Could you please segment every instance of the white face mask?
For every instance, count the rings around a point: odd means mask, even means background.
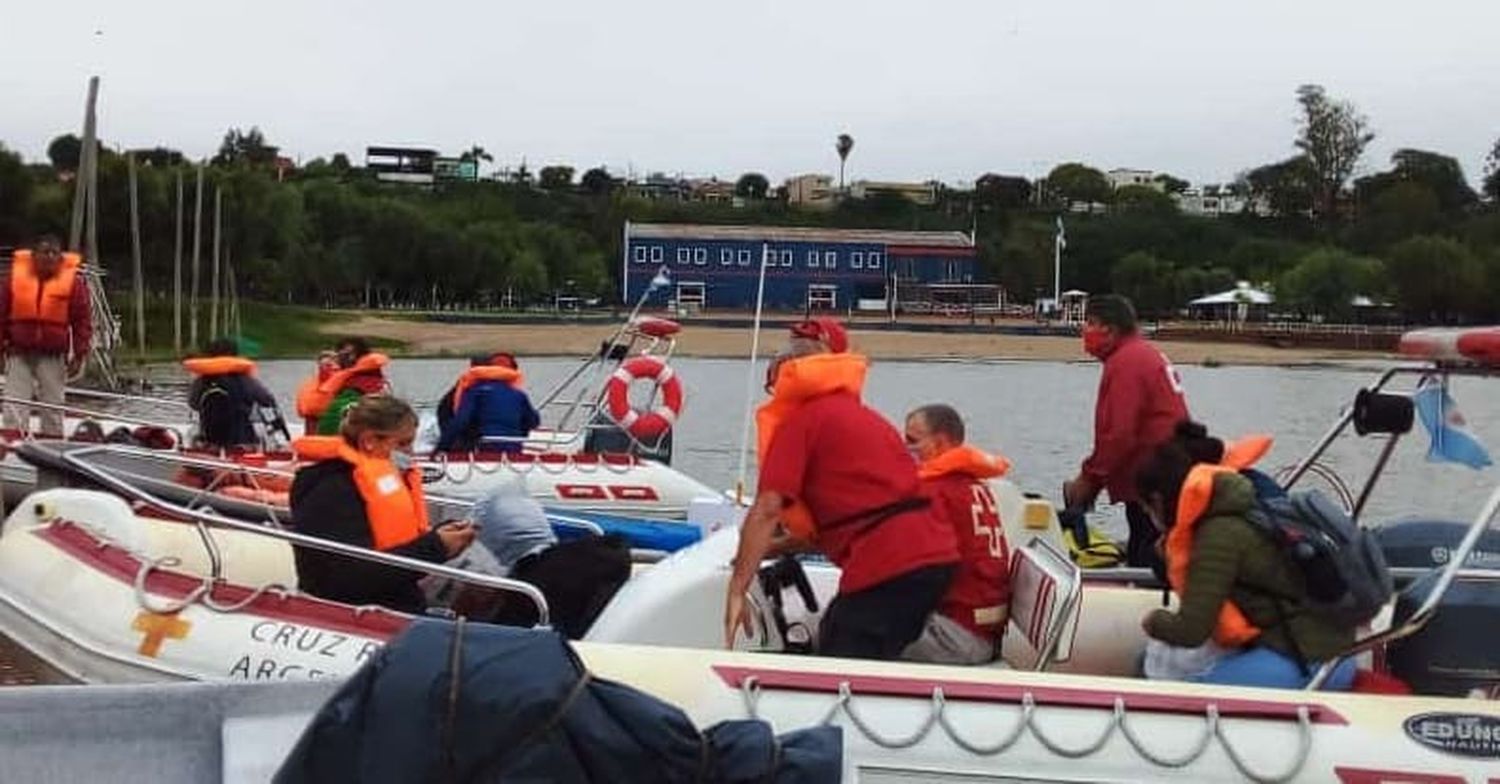
[[[404,451],[392,451],[390,458],[393,464],[399,471],[404,472],[412,468],[414,459],[411,453]]]

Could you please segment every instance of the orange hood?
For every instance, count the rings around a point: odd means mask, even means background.
[[[961,474],[976,479],[988,479],[1003,476],[1010,468],[1010,462],[1000,454],[991,455],[968,444],[964,444],[948,450],[922,463],[919,469],[919,478],[926,480],[952,474]]]

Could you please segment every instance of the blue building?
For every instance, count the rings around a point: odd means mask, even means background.
[[[972,238],[964,232],[902,231],[766,226],[726,226],[683,224],[642,224],[626,222],[622,264],[622,301],[629,306],[642,295],[661,266],[667,266],[672,285],[652,293],[651,301],[718,309],[754,309],[761,259],[767,263],[764,298],[767,310],[883,308],[903,285],[972,284],[975,272],[976,254]]]

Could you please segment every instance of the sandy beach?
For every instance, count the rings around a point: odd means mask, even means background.
[[[529,356],[580,355],[594,350],[614,331],[612,326],[601,324],[459,324],[361,316],[352,321],[327,326],[329,334],[352,334],[401,341],[407,354],[461,356],[502,349]],[[1071,337],[860,330],[856,324],[850,332],[854,349],[877,359],[920,360],[1013,360],[1086,361],[1079,340]],[[1374,352],[1284,348],[1240,343],[1166,341],[1157,343],[1172,361],[1183,364],[1285,365],[1383,359],[1385,355]],[[687,322],[679,336],[678,355],[700,357],[744,357],[751,347],[750,329],[700,326]],[[762,335],[762,353],[771,353],[781,344],[781,329],[766,329]]]

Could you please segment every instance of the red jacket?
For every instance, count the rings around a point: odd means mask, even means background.
[[[1135,477],[1139,469],[1155,447],[1171,438],[1177,423],[1189,416],[1179,376],[1163,354],[1150,343],[1136,334],[1122,338],[1105,358],[1096,402],[1093,453],[1083,462],[1082,471],[1108,490],[1111,500],[1121,502],[1136,501]]]
[[[1004,630],[999,623],[1002,608],[1009,600],[1008,565],[1008,548],[995,499],[987,483],[963,473],[950,473],[922,480],[922,491],[932,502],[933,515],[952,526],[957,536],[960,563],[948,590],[939,605],[938,611],[980,637],[998,640]]]
[[[62,354],[67,352],[71,341],[74,356],[83,356],[89,351],[92,336],[91,309],[88,288],[83,272],[79,270],[68,301],[68,324],[64,325],[35,321],[12,321],[12,288],[9,274],[0,280],[0,348],[7,352]]]

